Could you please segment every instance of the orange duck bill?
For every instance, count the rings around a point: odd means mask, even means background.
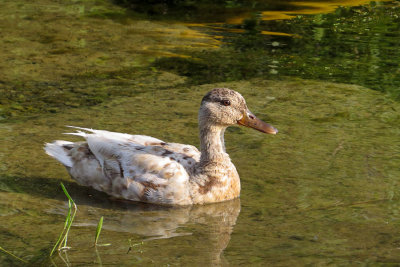
[[[275,134],[279,131],[276,128],[269,124],[257,118],[253,113],[248,110],[247,110],[241,119],[236,122],[240,125],[242,125],[248,127],[253,128],[261,132],[269,134]]]

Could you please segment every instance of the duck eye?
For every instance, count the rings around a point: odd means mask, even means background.
[[[222,100],[221,103],[222,104],[225,106],[229,106],[231,104],[229,100]]]

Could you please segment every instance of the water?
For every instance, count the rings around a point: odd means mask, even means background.
[[[4,1],[0,4],[3,52],[1,56],[1,126],[0,175],[1,247],[28,261],[31,266],[166,265],[268,265],[281,266],[304,265],[360,265],[399,264],[400,232],[400,213],[399,189],[400,161],[400,105],[396,98],[398,66],[396,21],[399,9],[397,2],[342,1],[339,9],[337,1],[307,2],[307,6],[288,1],[276,6],[265,0],[257,7],[247,6],[239,1],[221,5],[178,6],[152,5],[129,10],[106,2],[76,1],[61,3],[43,0],[36,3]],[[114,200],[101,193],[79,186],[70,179],[62,166],[43,153],[43,142],[64,138],[65,124],[149,135],[168,141],[198,145],[197,112],[201,97],[209,90],[219,85],[241,91],[255,115],[279,128],[278,136],[267,136],[247,128],[231,127],[226,134],[227,149],[241,176],[242,191],[240,200],[217,204],[182,208],[166,208]],[[48,255],[62,228],[67,209],[66,199],[58,185],[62,181],[79,207],[69,240],[72,249],[48,259]],[[93,248],[96,224],[102,215],[105,219],[99,243],[111,243],[112,246]],[[1,252],[1,266],[24,265]],[[331,39],[333,26],[340,32]],[[373,29],[376,19],[382,23]],[[348,28],[362,30],[361,34]]]

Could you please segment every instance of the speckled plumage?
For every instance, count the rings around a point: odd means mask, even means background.
[[[237,198],[240,193],[240,178],[225,149],[223,136],[226,127],[239,123],[243,125],[244,117],[254,116],[247,108],[244,98],[238,93],[232,90],[224,88],[218,88],[211,91],[203,98],[199,113],[199,122],[201,146],[201,154],[195,146],[172,143],[168,143],[152,137],[140,135],[133,135],[76,127],[80,131],[70,134],[84,137],[87,142],[80,142],[56,141],[46,144],[45,152],[59,161],[66,167],[72,178],[82,185],[90,186],[97,190],[105,192],[115,197],[135,201],[171,205],[185,205],[217,202]]]

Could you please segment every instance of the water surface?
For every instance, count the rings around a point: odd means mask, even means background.
[[[399,197],[400,155],[400,105],[395,95],[365,87],[360,75],[370,61],[360,62],[370,52],[362,49],[379,43],[347,31],[337,34],[348,42],[353,38],[354,47],[360,50],[358,61],[339,47],[333,55],[328,39],[316,45],[319,31],[330,32],[338,19],[346,28],[361,20],[350,14],[364,14],[373,21],[382,12],[393,10],[382,25],[392,25],[398,7],[395,2],[381,2],[369,5],[367,1],[286,2],[276,6],[267,1],[258,10],[245,6],[218,7],[227,11],[218,20],[197,11],[178,20],[172,11],[165,13],[165,5],[151,12],[144,5],[139,12],[106,2],[66,2],[62,4],[50,1],[23,2],[3,1],[0,8],[3,46],[1,69],[2,111],[0,163],[0,245],[35,266],[223,265],[286,266],[301,265],[355,265],[398,264],[400,243],[400,201]],[[197,110],[202,96],[213,88],[222,86],[238,90],[244,95],[252,112],[280,129],[277,136],[268,136],[247,128],[231,127],[226,132],[226,147],[241,176],[242,192],[240,199],[223,203],[181,208],[170,208],[119,201],[93,190],[79,186],[69,178],[64,168],[44,153],[42,147],[45,142],[57,139],[80,140],[61,134],[67,131],[65,124],[154,136],[167,141],[198,145]],[[67,203],[59,185],[64,183],[79,207],[69,239],[70,249],[49,259],[48,255],[62,228],[67,210]],[[99,243],[112,243],[105,247],[93,247],[96,225],[102,215],[105,220]],[[387,42],[380,48],[387,49],[399,34],[388,26],[379,31]],[[375,68],[376,76],[365,73],[372,85],[399,80],[380,79],[387,69]],[[361,69],[352,73],[354,80],[345,80],[339,73],[345,73],[344,62]],[[24,265],[2,252],[0,258],[2,266]],[[385,65],[390,58],[379,53],[374,58],[395,72],[398,65]],[[338,71],[328,75],[325,64],[335,64],[328,59],[334,60]],[[281,58],[292,58],[297,64],[282,65]],[[311,30],[317,39],[305,38]],[[320,58],[319,62],[309,58],[310,53]],[[398,51],[393,48],[391,56],[395,59]],[[314,27],[321,20],[321,31]],[[303,48],[304,54],[292,52]],[[304,42],[316,49],[308,49]],[[275,53],[277,58],[266,57]]]

